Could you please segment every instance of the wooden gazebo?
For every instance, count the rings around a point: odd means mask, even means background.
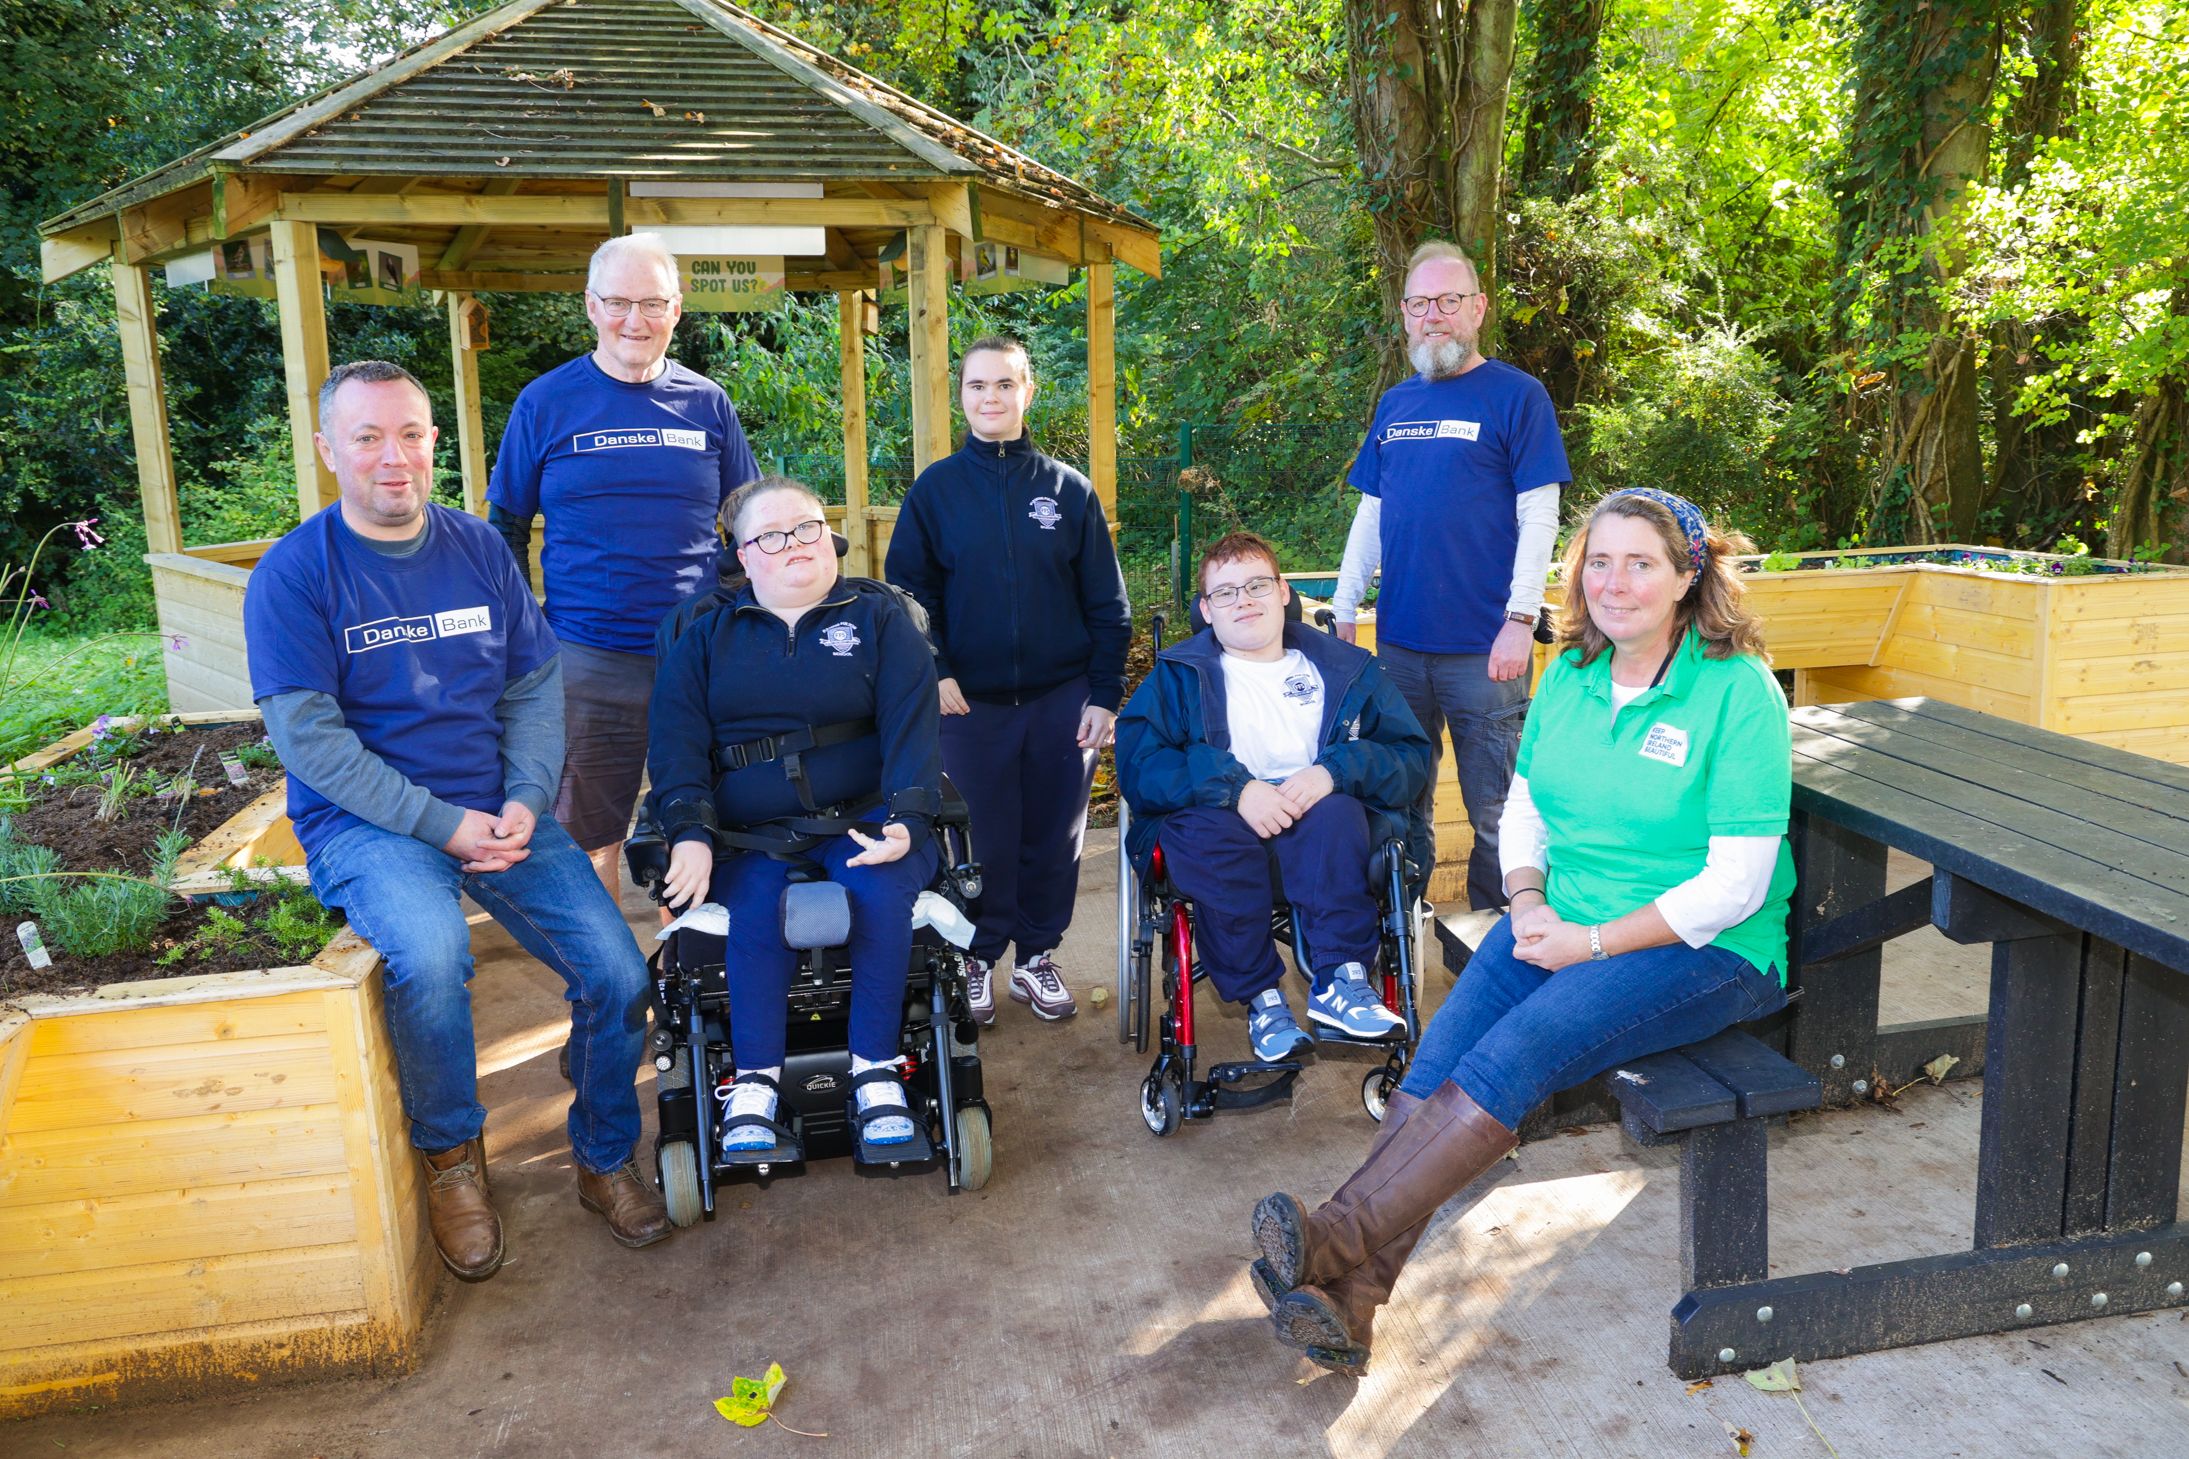
[[[257,238],[270,238],[301,514],[319,510],[337,491],[313,450],[317,391],[328,369],[322,237],[358,233],[418,250],[418,283],[445,300],[454,366],[457,444],[466,504],[481,511],[487,476],[475,352],[480,292],[583,291],[585,260],[604,237],[645,228],[813,229],[825,251],[784,254],[785,289],[836,292],[841,308],[846,521],[855,570],[876,570],[894,512],[868,504],[864,354],[883,257],[900,257],[908,296],[915,470],[949,453],[955,440],[947,325],[949,281],[970,247],[988,242],[1086,271],[1090,477],[1115,518],[1114,264],[1159,272],[1156,227],[1084,186],[720,0],[514,0],[371,71],[91,200],[42,225],[44,276],[49,282],[106,262],[112,274],[160,625],[191,645],[166,657],[175,710],[248,706],[240,608],[244,582],[267,543],[184,544],[160,370],[150,268]]]

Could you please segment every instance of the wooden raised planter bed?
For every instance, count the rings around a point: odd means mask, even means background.
[[[2174,762],[2189,763],[2189,569],[2170,567],[2128,573],[2125,563],[2098,563],[2105,570],[2074,575],[2003,573],[1964,565],[1886,561],[1875,567],[1811,567],[1749,574],[1744,578],[1776,669],[1792,671],[1794,705],[1922,696]],[[1464,900],[1464,861],[1472,844],[1447,739],[1436,800],[1438,859],[1429,897],[1441,905]],[[2026,559],[2033,555],[1966,547],[1902,548],[1800,555],[1798,563],[1884,558],[1921,551]],[[1332,574],[1291,574],[1307,591],[1335,583]],[[1361,614],[1359,642],[1374,648],[1373,611]],[[1548,661],[1549,649],[1537,648],[1537,674]],[[1548,599],[1563,602],[1563,589],[1553,583]]]
[[[306,965],[105,985],[80,995],[26,997],[0,1006],[0,1390],[0,1417],[304,1377],[399,1371],[409,1366],[438,1268],[424,1229],[423,1193],[400,1105],[383,1011],[379,956],[346,930]],[[269,844],[266,827],[224,835],[273,799],[265,795],[202,844]],[[19,764],[36,769],[81,747],[64,740]],[[185,715],[196,722],[233,722],[239,714]]]

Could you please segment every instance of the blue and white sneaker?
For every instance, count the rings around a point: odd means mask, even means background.
[[[1248,1028],[1251,1047],[1257,1060],[1269,1063],[1282,1062],[1312,1049],[1312,1039],[1296,1020],[1278,990],[1272,989],[1254,999],[1250,1005]]]
[[[1367,982],[1365,969],[1358,963],[1346,963],[1326,974],[1323,988],[1313,994],[1309,1002],[1309,1020],[1342,1036],[1355,1039],[1382,1040],[1399,1036],[1405,1028],[1404,1020],[1386,1007]]]

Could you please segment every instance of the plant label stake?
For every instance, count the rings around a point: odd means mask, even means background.
[[[247,772],[236,752],[232,749],[221,752],[219,762],[231,786],[240,787],[246,783]]]
[[[15,933],[33,971],[52,967],[52,960],[44,944],[37,923],[27,920],[18,925]]]

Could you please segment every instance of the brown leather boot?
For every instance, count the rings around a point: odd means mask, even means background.
[[[1367,1158],[1371,1159],[1392,1140],[1411,1114],[1422,1102],[1421,1098],[1396,1090],[1388,1096],[1385,1117],[1378,1127]],[[1250,1265],[1250,1278],[1265,1307],[1274,1314],[1280,1299],[1293,1289],[1290,1285],[1280,1282],[1267,1258],[1257,1258]]]
[[[580,1203],[587,1209],[603,1215],[616,1241],[627,1248],[645,1247],[666,1238],[673,1229],[662,1199],[633,1158],[609,1173],[598,1174],[579,1167],[578,1186]]]
[[[420,1152],[426,1170],[430,1229],[438,1254],[451,1271],[462,1280],[476,1282],[492,1276],[504,1261],[505,1247],[501,1224],[490,1198],[483,1134],[461,1145],[439,1153]]]
[[[1372,1149],[1370,1155],[1333,1196],[1309,1216],[1285,1193],[1265,1197],[1254,1212],[1254,1235],[1275,1281],[1288,1288],[1306,1285],[1325,1287],[1366,1261],[1371,1254],[1433,1214],[1444,1201],[1487,1170],[1516,1145],[1517,1137],[1449,1080],[1415,1108],[1398,1131]]]
[[[1279,1341],[1298,1349],[1312,1361],[1328,1370],[1355,1375],[1365,1372],[1369,1363],[1374,1319],[1378,1308],[1389,1300],[1396,1279],[1433,1218],[1425,1217],[1375,1252],[1365,1262],[1323,1288],[1310,1285],[1297,1286],[1279,1300],[1271,1312]]]

